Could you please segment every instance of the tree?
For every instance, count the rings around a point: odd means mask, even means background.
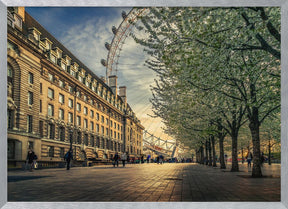
[[[160,83],[153,89],[156,93],[154,109],[158,114],[164,103],[165,108],[157,115],[169,121],[170,116],[165,118],[170,112],[173,116],[173,125],[178,123],[174,117],[177,112],[170,110],[176,100],[178,95],[173,96],[165,93],[166,88],[176,88],[180,95],[190,94],[197,97],[205,95],[208,100],[204,105],[208,105],[211,110],[209,113],[215,113],[224,119],[227,123],[226,130],[232,138],[232,152],[234,168],[238,170],[237,157],[237,137],[243,116],[246,110],[253,142],[254,160],[252,176],[262,176],[260,164],[260,146],[259,129],[261,124],[270,114],[279,109],[280,105],[280,96],[279,92],[280,86],[280,17],[279,8],[151,8],[151,13],[142,18],[143,27],[138,27],[139,30],[143,30],[148,34],[148,38],[139,38],[134,36],[135,40],[146,47],[146,52],[154,58],[146,61],[147,66],[158,73]],[[216,99],[226,104],[216,110],[210,106]],[[199,108],[199,103],[193,107]]]

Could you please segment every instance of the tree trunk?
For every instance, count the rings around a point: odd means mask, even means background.
[[[241,149],[241,157],[242,165],[244,162],[244,157],[243,150],[243,146]]]
[[[224,157],[224,146],[223,144],[224,140],[224,136],[222,134],[218,134],[219,140],[220,157],[220,169],[226,169],[226,167]]]
[[[216,161],[216,157],[215,144],[215,139],[213,134],[211,137],[212,146],[213,156],[213,167],[217,167]]]
[[[208,145],[209,157],[209,166],[212,166],[212,159],[211,146],[211,137],[209,137]]]
[[[205,165],[204,164],[204,151],[203,144],[200,149],[201,151],[201,162],[200,160],[201,164]]]
[[[270,137],[269,139],[268,152],[268,164],[271,165],[271,146]]]
[[[205,146],[205,165],[208,165],[208,142],[206,139]]]
[[[261,166],[260,147],[260,141],[259,132],[260,124],[258,118],[258,108],[254,107],[252,109],[252,116],[250,119],[249,117],[250,121],[249,127],[251,132],[253,145],[253,164],[252,173],[252,177],[261,177],[262,175]]]
[[[269,139],[268,150],[268,164],[271,165],[271,144],[270,137],[269,135]]]
[[[231,172],[238,172],[239,170],[238,161],[238,157],[237,142],[237,133],[234,132],[232,135],[232,163]]]

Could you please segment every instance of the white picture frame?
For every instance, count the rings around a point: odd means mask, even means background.
[[[288,208],[288,157],[287,134],[288,130],[287,126],[288,120],[288,75],[287,71],[288,53],[288,0],[217,0],[219,1],[211,0],[157,0],[159,1],[151,0],[94,0],[51,0],[47,1],[41,0],[0,0],[0,67],[1,71],[0,84],[1,84],[0,93],[2,97],[0,105],[0,134],[0,208],[7,209],[12,209],[23,208],[21,209],[39,208],[43,209],[50,208],[60,209],[65,208],[80,208],[91,209],[99,208],[103,209],[118,208],[125,208],[129,209],[140,208],[155,208],[159,209],[186,208],[196,209],[201,208],[226,209],[231,208],[242,209],[281,209]],[[7,76],[7,9],[10,6],[79,6],[122,7],[129,7],[138,6],[142,7],[149,6],[204,6],[208,7],[215,6],[281,6],[281,34],[282,38],[281,53],[281,120],[281,202],[163,202],[159,203],[149,202],[37,202],[37,200],[34,202],[7,202],[7,135],[6,112],[7,106],[6,102],[7,86],[6,80]]]

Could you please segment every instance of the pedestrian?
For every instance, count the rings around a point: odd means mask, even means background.
[[[127,160],[127,165],[130,161],[130,157],[128,153],[129,152],[126,152]]]
[[[113,165],[115,168],[116,164],[118,168],[119,166],[119,157],[118,152],[116,152],[113,159]]]
[[[251,167],[251,164],[253,157],[252,153],[249,151],[248,155],[247,153],[247,158],[248,168]]]
[[[65,154],[64,158],[66,161],[66,169],[69,170],[71,165],[70,164],[71,160],[73,160],[73,154],[72,149],[68,149],[70,150]]]
[[[163,161],[164,158],[161,154],[159,158],[159,163],[161,164],[165,163]]]
[[[38,158],[36,154],[34,152],[33,163],[33,167],[34,169],[38,168],[37,158],[38,160]]]
[[[29,148],[26,160],[26,165],[29,165],[29,171],[31,172],[33,171],[35,154],[32,149],[33,148]]]
[[[127,156],[125,152],[124,151],[121,155],[121,159],[123,166],[124,168],[125,166],[125,161],[127,160]]]
[[[144,161],[144,156],[142,154],[141,158],[141,162],[143,165]]]
[[[265,161],[264,153],[262,151],[261,156],[261,160],[260,158],[261,162],[261,166],[263,166],[263,164]]]

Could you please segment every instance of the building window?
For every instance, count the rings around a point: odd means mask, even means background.
[[[92,122],[90,122],[90,130],[92,130],[93,132],[94,128],[94,123]]]
[[[61,63],[61,68],[64,70],[66,70],[66,64],[62,62]]]
[[[64,158],[65,153],[64,148],[61,147],[60,150],[60,158]]]
[[[74,78],[75,76],[75,71],[71,70],[70,73]]]
[[[43,130],[44,126],[43,128],[44,124],[43,121],[39,121],[39,131],[40,137],[43,137],[44,128]]]
[[[77,116],[77,121],[76,122],[78,126],[81,126],[81,117],[79,116]]]
[[[109,131],[107,127],[106,129],[106,135],[108,136],[109,135]]]
[[[79,131],[77,135],[77,143],[80,144],[82,143],[82,135],[80,131]]]
[[[94,136],[92,134],[90,137],[90,146],[93,147],[95,146],[94,140]]]
[[[99,133],[99,124],[96,124],[96,132]]]
[[[68,89],[70,93],[73,93],[73,87],[69,86],[68,85]]]
[[[34,150],[34,143],[32,141],[28,141],[28,148]]]
[[[73,101],[74,100],[70,99],[68,101],[68,107],[73,108]]]
[[[60,141],[65,141],[65,128],[64,127],[60,127],[59,130],[59,137]]]
[[[116,130],[116,123],[114,121],[114,127]]]
[[[48,125],[48,138],[50,139],[54,139],[55,137],[55,125],[50,123]]]
[[[48,73],[48,79],[53,82],[54,80],[54,76],[52,74]]]
[[[14,125],[14,119],[13,121],[14,115],[14,111],[13,110],[9,110],[8,108],[7,115],[8,125],[8,129],[12,129],[14,127],[13,123]]]
[[[30,133],[32,133],[33,129],[33,119],[32,115],[28,115],[27,118],[27,131]]]
[[[104,116],[101,116],[101,122],[104,123]]]
[[[82,84],[83,80],[83,79],[80,75],[78,79]]]
[[[85,134],[84,137],[84,143],[87,147],[88,145],[88,134]]]
[[[88,128],[87,119],[84,119],[84,128],[88,129],[86,128]]]
[[[88,96],[84,95],[84,101],[87,102],[87,97]]]
[[[93,118],[94,118],[94,111],[92,110],[90,110],[90,117]]]
[[[60,94],[59,95],[59,103],[64,104],[64,95]]]
[[[99,113],[96,113],[96,118],[99,122]]]
[[[73,123],[73,113],[70,113],[69,111],[68,116],[68,121],[69,123]]]
[[[119,123],[117,126],[118,131],[120,128]]]
[[[81,109],[81,104],[77,103],[77,109],[76,107],[77,111],[79,111],[80,113]]]
[[[87,115],[88,113],[88,108],[86,107],[84,107],[84,114]]]
[[[92,98],[90,101],[91,106],[92,105],[94,105],[94,100]]]
[[[49,88],[48,89],[48,96],[50,99],[54,99],[54,90]]]
[[[60,80],[59,81],[59,85],[62,89],[64,86],[64,82]]]
[[[64,110],[63,109],[59,109],[59,118],[60,120],[64,120]]]
[[[29,72],[28,75],[28,82],[31,84],[35,83],[34,82],[34,77],[33,73]]]
[[[48,104],[48,116],[54,116],[54,106],[50,104]]]
[[[107,117],[106,119],[106,125],[110,124],[109,123],[109,121]]]
[[[54,157],[54,146],[48,146],[48,157]]]
[[[33,105],[33,92],[28,91],[28,105]]]
[[[101,132],[104,136],[104,126],[101,126]]]
[[[120,138],[120,134],[118,132],[118,141]]]
[[[116,140],[116,131],[114,131],[114,137]]]
[[[40,83],[40,94],[42,94],[43,93],[42,88],[42,83]]]
[[[56,57],[52,55],[51,54],[50,58],[53,63],[56,63]]]
[[[41,101],[40,99],[39,104],[40,113],[42,113],[42,99]]]

